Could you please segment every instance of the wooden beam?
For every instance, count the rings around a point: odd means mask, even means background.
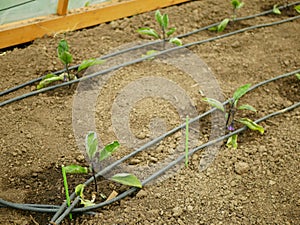
[[[68,10],[68,0],[58,0],[57,9],[57,14],[61,16],[64,15],[66,15]]]
[[[41,17],[29,20],[0,26],[0,49],[31,41],[37,38],[43,37],[45,35],[52,35],[63,32],[76,30],[106,22],[126,17],[145,12],[189,1],[191,0],[130,0],[124,2],[114,3],[109,5],[105,4],[99,4],[99,8],[91,8],[86,11],[82,10],[81,12],[71,12],[65,16],[52,15],[48,17]]]

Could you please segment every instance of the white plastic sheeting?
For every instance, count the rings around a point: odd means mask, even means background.
[[[58,0],[0,0],[0,25],[21,20],[33,18],[40,16],[44,16],[52,14],[56,14]],[[91,5],[107,1],[109,0],[69,0],[68,9],[73,9],[83,7],[87,4]]]

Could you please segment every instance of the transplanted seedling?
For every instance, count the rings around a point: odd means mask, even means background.
[[[244,2],[242,2],[238,0],[231,0],[231,4],[233,8],[233,13],[232,17],[234,21],[237,17],[237,10],[243,7],[244,6]]]
[[[98,190],[95,174],[95,165],[99,165],[101,162],[109,157],[116,151],[120,144],[116,141],[113,142],[107,145],[101,150],[98,149],[98,143],[97,134],[94,132],[90,132],[86,135],[85,142],[86,152],[88,157],[90,166],[89,168],[76,165],[70,165],[63,168],[63,175],[65,183],[66,194],[67,202],[69,197],[67,195],[68,191],[67,190],[66,177],[64,174],[68,173],[72,174],[79,173],[87,174],[91,171],[94,179],[95,191],[97,194]],[[142,189],[142,184],[138,178],[132,174],[128,173],[118,173],[108,179],[125,185],[137,187]],[[81,199],[81,204],[88,206],[94,204],[96,194],[93,196],[92,200],[85,200],[83,194],[84,184],[81,184],[76,187],[76,192]]]
[[[163,40],[163,49],[165,49],[165,44],[167,40],[176,30],[176,28],[175,27],[169,28],[169,18],[167,14],[161,14],[159,10],[158,9],[155,13],[155,18],[157,22],[161,29],[161,31],[160,33],[158,32],[154,29],[148,27],[140,28],[136,31],[139,33],[143,35],[147,35],[156,38],[154,39],[159,39]],[[171,38],[170,37],[169,42],[175,44],[179,46],[183,44],[182,43],[181,40],[175,37],[176,38]]]
[[[215,107],[223,112],[224,112],[226,120],[226,126],[225,124],[226,129],[230,131],[231,132],[235,130],[235,122],[237,122],[247,126],[249,129],[259,131],[262,135],[264,132],[264,128],[261,126],[257,124],[250,119],[248,118],[243,118],[237,119],[233,118],[235,117],[236,110],[249,110],[255,112],[257,111],[253,106],[246,104],[238,106],[238,102],[241,97],[245,94],[246,94],[249,89],[251,85],[252,84],[247,84],[240,87],[234,92],[233,96],[229,101],[229,108],[228,113],[226,112],[224,107],[222,103],[217,100],[210,98],[205,98],[202,100],[214,107]],[[238,136],[239,135],[235,134],[230,137],[229,138],[226,145],[227,147],[231,147],[235,149],[237,148],[237,138]]]
[[[298,73],[294,75],[297,77],[300,81],[300,74]]]
[[[233,9],[232,19],[226,18],[219,23],[219,25],[209,28],[210,31],[215,31],[220,32],[224,31],[230,21],[235,21],[237,17],[237,10],[243,7],[244,5],[244,3],[238,0],[231,0],[231,4]]]
[[[77,79],[77,75],[79,72],[84,70],[91,66],[104,63],[104,60],[96,59],[92,58],[87,60],[82,61],[82,62],[77,69],[77,72],[73,73],[70,71],[69,66],[71,62],[72,64],[73,58],[72,54],[69,51],[69,46],[66,40],[62,39],[59,43],[57,49],[57,53],[58,57],[65,67],[65,72],[62,73],[58,75],[51,73],[46,75],[40,82],[37,86],[37,90],[43,88],[56,81],[60,81],[65,82],[72,80]]]

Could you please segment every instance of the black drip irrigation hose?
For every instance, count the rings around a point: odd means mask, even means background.
[[[70,212],[77,213],[83,213],[88,212],[91,210],[97,209],[115,202],[119,201],[124,198],[137,191],[138,188],[133,187],[128,190],[122,193],[116,197],[108,201],[97,204],[89,207],[81,208],[73,208],[79,201],[79,197],[77,197],[70,207],[66,208],[66,204],[62,205],[67,209],[58,217],[54,217],[50,222],[58,225]],[[233,135],[240,133],[246,130],[248,128],[245,126],[235,131],[219,137],[215,139],[193,149],[189,151],[189,156],[207,147],[215,144],[228,138]],[[185,153],[170,163],[165,167],[154,173],[146,179],[142,181],[142,185],[144,186],[151,181],[155,179],[163,174],[168,170],[180,162],[185,158]],[[49,209],[45,210],[44,207],[36,208],[31,208],[27,203],[26,208],[21,205],[23,204],[11,203],[0,199],[0,204],[10,207],[18,209],[34,211],[43,212],[56,212],[58,207],[54,205],[55,209]],[[269,114],[253,122],[259,123],[273,117],[289,111],[294,109],[300,106],[300,102],[290,106],[278,111]],[[90,213],[93,214],[95,213]]]
[[[148,59],[166,54],[181,49],[190,47],[194,45],[197,45],[213,41],[240,33],[264,27],[267,27],[284,23],[292,21],[300,18],[300,15],[278,21],[270,23],[256,25],[248,27],[228,33],[207,39],[194,42],[190,43],[180,46],[178,46],[161,51],[157,53],[130,61],[117,65],[111,67],[107,69],[100,71],[94,73],[80,78],[76,80],[73,80],[55,85],[43,88],[43,89],[33,91],[4,101],[0,103],[0,107],[13,102],[41,93],[61,87],[69,85],[80,82],[80,81],[88,79],[105,74],[130,65],[144,61]]]
[[[174,128],[168,132],[156,138],[142,146],[136,150],[125,156],[119,160],[118,160],[101,171],[96,174],[96,178],[97,177],[101,176],[112,169],[116,166],[127,160],[138,153],[148,148],[162,140],[166,137],[172,134],[185,127],[185,123],[179,126]],[[253,86],[249,89],[247,93],[259,87],[267,84],[276,80],[288,77],[297,73],[300,72],[300,68],[298,70],[287,73],[261,82]],[[206,143],[198,147],[197,147],[195,151],[202,149],[218,142],[225,139],[230,136],[236,134],[237,131],[241,132],[247,128],[245,127],[234,132],[218,138],[212,141]],[[119,200],[131,194],[137,190],[137,188],[132,188],[127,191],[119,195],[120,199],[112,199],[111,202],[104,202],[97,205],[100,206],[95,208],[98,208],[107,205],[111,203]],[[212,108],[212,109],[190,120],[189,123],[190,124],[210,114],[216,110],[216,108]],[[56,219],[61,211],[67,207],[65,202],[61,207],[59,212],[54,215],[51,221],[57,223]],[[150,181],[159,175],[154,176],[154,173],[142,182],[143,186]],[[175,165],[173,161],[166,167],[159,171],[165,171],[160,173],[161,174],[170,168]],[[92,176],[85,184],[87,185],[93,181]],[[299,103],[295,105],[293,105],[293,109],[294,108],[298,107],[300,103]],[[227,104],[230,100],[226,100],[223,104]],[[177,163],[183,159],[179,159],[175,160]],[[278,115],[278,113],[273,113],[272,116]],[[191,150],[189,155],[193,154],[193,150]],[[71,199],[74,198],[75,194],[73,193]],[[92,206],[91,210],[96,209]],[[264,120],[270,117],[266,116]],[[64,213],[64,217],[68,215]],[[71,205],[69,208],[76,205]],[[260,122],[263,120],[257,120]],[[76,212],[75,210],[71,212]]]
[[[106,55],[102,57],[99,58],[103,60],[113,57],[114,56],[115,56],[141,48],[163,42],[163,40],[156,40],[158,41],[154,41],[138,45],[128,48],[117,51]],[[29,85],[42,80],[46,75],[44,75],[44,76],[36,78],[24,83],[0,92],[0,96],[2,96],[10,93]],[[200,32],[208,29],[212,27],[217,26],[221,23],[219,22],[213,24],[205,26],[190,32],[176,36],[178,38],[183,38]],[[243,17],[236,18],[235,21],[239,21],[251,19],[256,17],[263,16],[274,12],[273,11],[272,9],[260,13],[247,16]],[[295,5],[300,4],[300,0],[299,2],[294,2],[283,6],[279,6],[278,9],[282,9]],[[66,69],[56,71],[52,73],[56,75],[60,74],[66,71]],[[78,65],[80,64],[69,67],[70,70],[76,69],[80,66]]]
[[[109,201],[94,205],[94,206],[83,208],[75,208],[75,207],[79,200],[79,196],[75,198],[75,192],[70,196],[72,200],[75,199],[70,207],[67,207],[66,202],[60,206],[32,204],[21,204],[8,202],[0,198],[0,207],[9,207],[17,209],[35,211],[35,212],[56,213],[50,221],[59,224],[70,212],[79,213],[85,213],[94,214],[91,210],[99,208],[117,201],[133,193],[139,189],[135,188],[131,188]],[[275,25],[294,20],[299,18],[299,15],[291,18],[271,23],[257,25],[249,27],[229,33],[208,39],[165,50],[154,55],[157,56],[164,54],[183,48],[212,41],[239,33],[258,28]],[[185,127],[184,123],[161,136],[149,142],[143,146],[107,167],[103,170],[97,173],[96,177],[102,176],[105,173],[121,163],[131,157],[160,141],[171,134]],[[86,79],[107,73],[128,65],[130,65],[147,59],[153,57],[153,55],[147,57],[118,65],[106,70],[98,72],[82,78],[74,82],[74,81],[67,82],[62,84],[46,88],[34,92],[34,94],[42,93],[42,92],[74,83],[84,79]],[[233,135],[242,132],[248,128],[244,127],[233,132],[206,143],[191,150],[190,149],[189,156],[200,150],[223,140]],[[182,155],[165,167],[161,169],[142,181],[143,186],[158,177],[172,167],[180,162],[186,155]],[[256,124],[269,118],[296,108],[300,106],[300,102],[284,109],[270,114],[255,121]],[[298,70],[264,81],[251,87],[248,92],[258,87],[268,83],[300,72],[300,68]],[[133,47],[134,48],[126,49],[102,57],[102,59],[107,58],[149,45],[160,42],[162,41],[157,41]],[[31,92],[26,94],[0,103],[0,106],[31,96]],[[215,108],[214,108],[198,116],[189,121],[190,124],[202,118],[216,110]],[[210,27],[218,25],[219,23],[214,24],[186,34],[177,37],[184,37],[209,28]],[[262,13],[251,16],[241,18],[237,18],[237,20],[247,19],[270,13],[273,10],[269,10]],[[14,87],[18,89],[32,83],[42,79],[43,78],[38,78],[33,81],[30,81],[22,85]],[[0,96],[13,91],[13,88],[0,93]],[[87,185],[93,181],[92,177],[84,183]],[[296,2],[288,5],[280,7],[281,8],[300,3]],[[76,69],[78,65],[70,67],[70,69]],[[61,70],[54,73],[59,73],[64,72],[64,70]],[[223,104],[227,104],[229,100],[223,103]]]
[[[59,224],[70,212],[79,213],[84,213],[95,214],[90,211],[99,208],[117,201],[135,192],[138,188],[132,188],[122,193],[115,198],[109,201],[98,204],[90,207],[80,208],[75,208],[76,204],[77,204],[79,199],[75,197],[75,192],[70,197],[71,199],[75,199],[70,207],[67,207],[66,202],[60,206],[50,205],[28,204],[20,204],[16,203],[8,202],[0,198],[0,207],[9,207],[17,209],[48,213],[56,213],[53,217],[51,221]],[[126,156],[107,167],[103,170],[97,173],[96,177],[101,176],[114,167],[118,165],[124,161],[163,139],[167,136],[185,127],[185,124],[182,124],[163,135],[147,143],[138,149]],[[191,155],[197,151],[214,144],[229,137],[230,136],[244,131],[247,127],[243,127],[229,134],[220,137],[214,140],[208,142],[189,151],[189,155]],[[170,168],[181,161],[184,156],[180,156],[180,157],[173,161],[168,165],[147,178],[142,182],[143,186],[162,174]],[[288,77],[295,74],[300,72],[300,69],[263,81],[251,87],[248,91],[249,92],[261,86],[276,80]],[[269,118],[280,114],[296,108],[300,106],[300,102],[286,108],[270,114],[255,121],[258,123],[263,121]],[[202,118],[216,110],[216,108],[212,108],[212,109],[196,117],[189,121],[190,124]],[[87,185],[93,181],[92,177],[84,183]],[[228,100],[222,104],[226,104],[230,101]]]

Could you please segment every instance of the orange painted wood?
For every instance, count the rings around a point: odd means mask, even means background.
[[[60,15],[66,15],[68,10],[68,0],[58,0],[57,10],[57,14]]]
[[[41,17],[29,20],[0,26],[0,49],[32,41],[37,38],[43,37],[45,35],[52,35],[63,32],[76,30],[114,20],[157,9],[189,1],[191,0],[130,0],[123,2],[114,2],[108,5],[108,3],[104,4],[100,4],[95,7],[83,9],[79,12],[71,12],[65,16],[51,15],[47,17]]]

